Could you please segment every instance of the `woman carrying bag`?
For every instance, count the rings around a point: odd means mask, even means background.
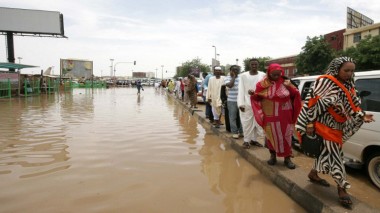
[[[339,201],[343,207],[351,208],[352,202],[346,190],[352,187],[347,180],[345,168],[343,162],[343,153],[342,146],[353,134],[359,130],[363,122],[370,122],[374,121],[372,114],[366,114],[360,107],[360,99],[355,90],[354,77],[355,65],[353,59],[348,57],[339,57],[332,60],[325,75],[320,76],[316,81],[312,90],[307,97],[304,104],[297,122],[296,128],[300,135],[299,139],[302,140],[302,136],[317,134],[323,138],[320,156],[316,158],[313,166],[308,176],[311,182],[328,187],[329,183],[318,176],[319,172],[330,174],[337,184]]]

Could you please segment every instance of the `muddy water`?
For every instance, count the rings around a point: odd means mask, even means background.
[[[76,90],[71,94],[65,94],[6,100],[0,100],[0,212],[166,212],[306,212],[302,208],[284,194],[216,136],[204,128],[185,110],[173,100],[149,87],[138,97],[135,89],[127,88],[102,90]]]

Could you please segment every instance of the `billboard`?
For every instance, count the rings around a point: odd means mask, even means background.
[[[65,78],[78,79],[90,79],[93,75],[93,62],[88,60],[68,59],[60,59],[60,73],[61,77]]]
[[[358,12],[351,8],[347,7],[347,29],[359,28],[365,26],[371,25],[374,24],[374,21],[366,16]]]
[[[47,11],[37,10],[21,9],[0,7],[0,32],[11,32],[29,35],[42,35],[40,34],[48,35],[52,35],[65,37],[64,34],[63,16],[61,13],[54,11]]]
[[[132,72],[132,77],[135,78],[146,78],[147,76],[146,77],[146,72]]]

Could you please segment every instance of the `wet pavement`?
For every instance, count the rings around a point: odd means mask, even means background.
[[[148,87],[140,95],[136,95],[136,89],[124,88],[98,89],[94,90],[76,89],[71,93],[65,93],[24,98],[0,99],[0,212],[168,212],[307,212],[275,185],[262,173],[236,152],[228,141],[221,139],[217,132],[210,128],[179,103],[162,92]]]
[[[187,108],[194,116],[198,117],[198,121],[203,125],[211,129],[214,133],[228,142],[236,151],[253,165],[263,174],[309,212],[380,212],[380,205],[379,201],[380,195],[380,190],[373,185],[362,170],[356,170],[347,168],[348,174],[348,179],[353,187],[348,191],[354,203],[352,211],[339,206],[336,185],[332,178],[328,175],[319,174],[320,176],[328,181],[332,185],[328,188],[311,183],[307,177],[313,163],[313,159],[306,156],[294,149],[294,156],[293,161],[298,167],[294,170],[290,170],[284,167],[282,159],[278,159],[278,163],[274,166],[269,166],[266,162],[269,158],[269,153],[266,148],[252,147],[249,150],[242,148],[243,139],[233,139],[232,134],[226,131],[224,126],[215,129],[205,117],[204,109],[204,104],[199,104],[196,110],[189,109],[187,105],[177,99],[177,102]],[[259,142],[263,144],[263,138],[259,138]]]

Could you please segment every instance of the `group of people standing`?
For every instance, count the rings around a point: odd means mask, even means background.
[[[236,65],[231,66],[229,76],[223,76],[221,67],[214,67],[213,73],[205,76],[202,85],[204,98],[206,102],[206,118],[209,118],[216,128],[220,128],[223,109],[229,109],[225,116],[229,121],[229,129],[235,139],[243,136],[243,147],[248,149],[252,146],[264,146],[257,141],[257,136],[264,136],[265,145],[269,150],[270,156],[267,163],[274,166],[277,162],[277,157],[283,157],[285,166],[290,169],[295,169],[296,165],[291,161],[292,153],[292,140],[296,130],[300,143],[303,135],[318,134],[323,140],[321,154],[317,157],[308,177],[312,182],[329,188],[329,183],[318,176],[318,173],[330,174],[337,185],[339,201],[345,208],[351,208],[352,202],[346,190],[350,187],[343,162],[343,153],[342,146],[361,126],[365,122],[370,122],[374,121],[372,114],[363,112],[360,107],[360,98],[356,93],[354,81],[355,64],[353,59],[348,57],[338,57],[331,61],[325,74],[317,79],[303,104],[297,87],[285,76],[283,68],[278,64],[269,64],[266,73],[258,70],[259,62],[256,58],[249,61],[250,70],[240,74],[240,67]],[[223,100],[224,88],[227,89],[227,100]]]

